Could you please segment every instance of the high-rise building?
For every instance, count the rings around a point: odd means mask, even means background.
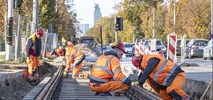
[[[96,23],[101,17],[102,16],[100,10],[99,4],[95,4],[95,5],[94,9],[95,7],[94,14],[94,26]]]
[[[87,32],[89,29],[89,24],[79,24],[77,28],[77,37],[84,36],[85,36]]]

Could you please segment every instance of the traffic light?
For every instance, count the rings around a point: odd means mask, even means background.
[[[20,8],[22,4],[22,0],[14,0],[14,10],[16,8]]]
[[[116,28],[116,31],[122,31],[123,29],[123,18],[121,17],[116,17],[116,26],[115,24]]]

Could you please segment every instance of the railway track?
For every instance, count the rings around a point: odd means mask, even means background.
[[[42,81],[31,91],[22,99],[25,100],[69,100],[113,100],[162,100],[158,96],[144,89],[139,86],[135,85],[136,86],[131,86],[129,90],[125,95],[117,96],[95,96],[95,93],[90,90],[88,85],[89,81],[88,79],[77,79],[67,78],[63,78],[63,71],[62,67],[58,67],[58,70],[54,74],[52,77],[47,77]]]

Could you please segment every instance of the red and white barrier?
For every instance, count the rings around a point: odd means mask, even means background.
[[[175,62],[176,62],[176,49],[177,39],[177,35],[173,34],[171,34],[167,36],[168,43],[167,48],[167,59],[172,61]]]
[[[145,51],[143,42],[138,42],[136,43],[135,44],[135,54],[138,53],[142,54],[143,56],[145,53],[144,49]]]
[[[164,57],[165,57],[163,53],[164,52],[153,50],[151,50],[151,44],[149,41],[148,46],[145,46],[143,42],[138,42],[136,43],[135,44],[135,54],[138,53],[142,54],[143,55],[155,54],[159,54],[163,56]],[[155,46],[156,47],[156,43]],[[155,40],[155,42],[156,42],[156,41]],[[156,49],[157,48],[155,48],[155,49]]]

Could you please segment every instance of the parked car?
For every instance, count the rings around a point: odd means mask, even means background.
[[[165,45],[163,44],[162,40],[158,39],[157,38],[156,45],[156,51],[158,52],[159,51],[163,52],[164,55],[166,55],[167,51],[167,49]],[[145,48],[146,50],[149,46],[150,47],[151,40],[147,40],[144,42]]]
[[[186,53],[185,57],[191,58],[196,57],[202,57],[203,55],[203,49],[206,45],[207,47],[208,41],[207,39],[193,39],[191,40],[190,41],[187,45],[186,49]]]
[[[203,57],[205,61],[208,57],[209,60],[212,60],[213,58],[213,39],[212,39],[208,42],[207,46],[205,46],[203,50],[204,52],[203,53]]]
[[[181,39],[178,39],[177,42],[176,51],[176,55],[181,55]],[[190,40],[188,39],[186,39],[186,46]]]
[[[134,43],[124,43],[126,54],[126,56],[133,56],[134,55],[132,50],[134,46]]]
[[[112,50],[111,46],[107,45],[103,45],[103,53],[107,51],[108,51]],[[101,45],[99,43],[97,46],[96,44],[95,51],[98,52],[100,54],[102,54],[101,47]]]

